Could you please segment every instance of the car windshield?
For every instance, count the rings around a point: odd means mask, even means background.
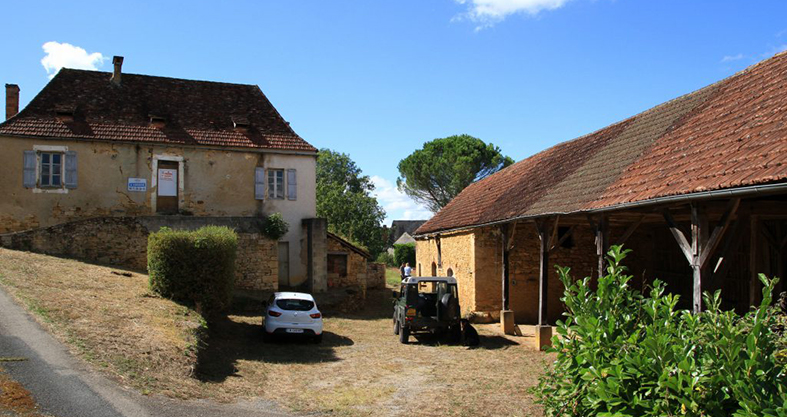
[[[280,308],[284,310],[303,311],[307,311],[311,310],[314,306],[314,302],[308,300],[298,299],[278,299],[275,304]]]

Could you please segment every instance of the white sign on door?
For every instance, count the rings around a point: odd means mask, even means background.
[[[177,183],[178,169],[158,169],[158,196],[177,196]]]

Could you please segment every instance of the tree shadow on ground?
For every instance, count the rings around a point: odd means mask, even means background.
[[[335,355],[335,347],[348,346],[354,343],[350,338],[329,332],[324,332],[322,343],[316,344],[309,338],[301,337],[280,337],[268,343],[263,341],[263,332],[261,324],[236,321],[229,317],[222,317],[210,322],[206,346],[199,353],[197,368],[195,374],[198,379],[205,382],[222,382],[230,377],[237,376],[236,361],[243,360],[271,363],[297,363],[302,364],[337,361],[342,360]]]

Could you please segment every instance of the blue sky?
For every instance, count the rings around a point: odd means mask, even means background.
[[[716,81],[787,48],[787,2],[738,0],[695,1],[675,0],[411,0],[394,1],[262,0],[213,2],[99,2],[5,3],[0,31],[0,82],[20,84],[23,106],[46,84],[52,72],[61,66],[84,67],[110,71],[112,55],[125,55],[124,72],[259,85],[297,132],[313,145],[348,153],[378,185],[379,198],[391,219],[427,217],[429,213],[395,190],[398,162],[431,138],[467,133],[497,145],[517,161],[555,144],[589,132]]]

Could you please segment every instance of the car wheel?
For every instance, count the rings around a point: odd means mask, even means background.
[[[401,343],[403,344],[407,344],[409,342],[410,328],[399,325],[399,338]]]
[[[399,330],[399,325],[398,321],[394,316],[393,323],[393,331],[395,335],[398,335],[400,333]]]

